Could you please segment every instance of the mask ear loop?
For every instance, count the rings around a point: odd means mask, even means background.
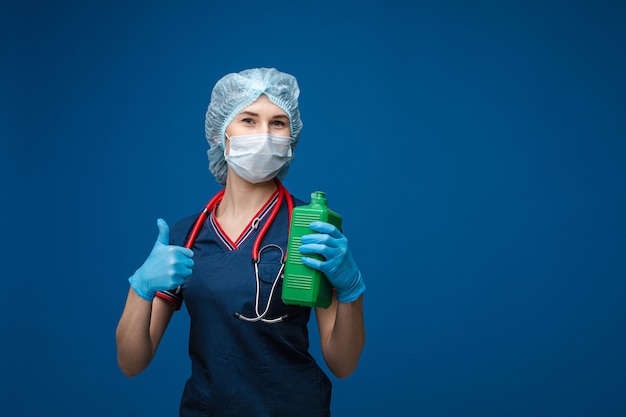
[[[225,131],[224,133],[225,137],[223,153],[224,159],[227,160],[227,157],[230,155],[227,155],[226,150],[226,140],[229,140],[230,142],[230,138],[229,136]]]

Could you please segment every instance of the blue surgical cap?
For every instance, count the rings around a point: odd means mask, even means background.
[[[272,68],[254,68],[235,73],[228,74],[220,79],[213,88],[205,119],[205,132],[209,147],[208,153],[209,169],[220,185],[226,185],[227,165],[224,157],[225,137],[225,129],[240,112],[255,101],[260,95],[265,94],[271,102],[281,108],[288,116],[290,123],[291,145],[293,151],[299,139],[302,123],[298,107],[298,99],[300,91],[295,77]],[[277,175],[278,180],[284,178],[290,165],[286,164]]]

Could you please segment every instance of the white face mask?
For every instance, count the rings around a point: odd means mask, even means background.
[[[255,134],[253,135],[247,135],[227,137],[230,141],[229,153],[227,156],[225,151],[225,159],[229,167],[233,169],[235,173],[247,181],[253,183],[263,182],[274,178],[283,167],[292,159],[291,138],[282,136],[276,136],[268,134]]]

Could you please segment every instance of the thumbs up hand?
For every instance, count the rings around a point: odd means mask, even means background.
[[[143,264],[129,279],[130,284],[137,294],[148,301],[152,301],[157,291],[162,291],[174,289],[183,284],[187,278],[191,275],[194,263],[192,259],[193,255],[193,250],[181,246],[169,245],[169,227],[163,219],[158,219],[157,224],[159,231],[157,240],[151,252]]]

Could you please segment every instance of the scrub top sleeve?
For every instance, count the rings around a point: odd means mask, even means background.
[[[174,290],[160,291],[156,293],[156,297],[158,297],[164,300],[173,304],[176,311],[180,310],[183,302],[182,289],[179,289],[178,293]]]

